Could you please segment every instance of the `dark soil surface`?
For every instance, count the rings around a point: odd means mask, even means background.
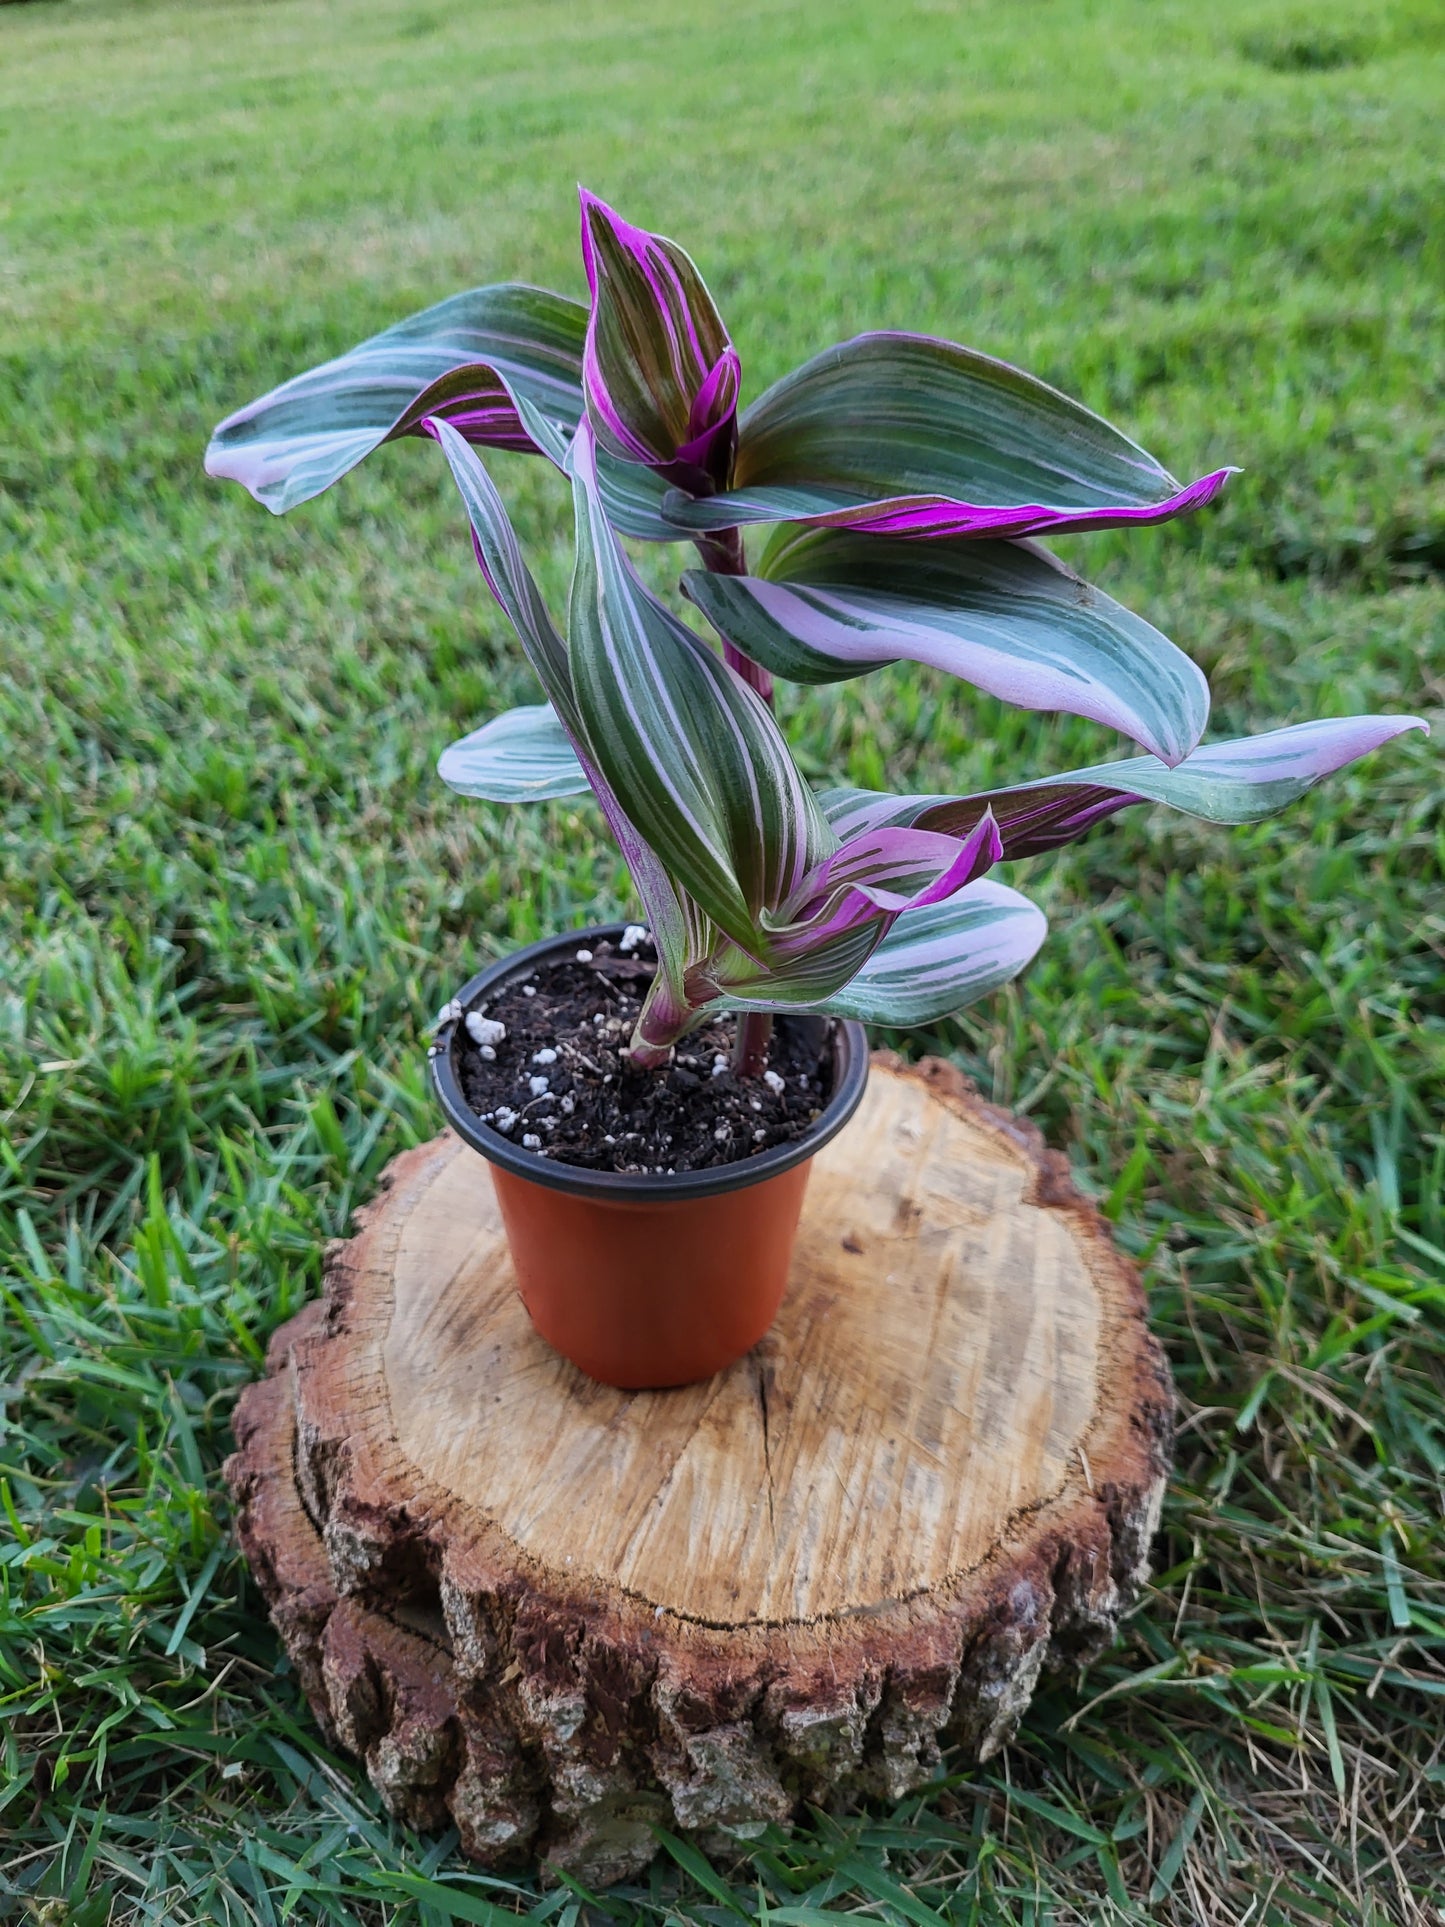
[[[767,1072],[740,1079],[729,1069],[736,1025],[731,1015],[710,1022],[682,1041],[669,1068],[634,1071],[623,1056],[655,970],[655,952],[647,939],[626,953],[607,940],[546,963],[488,996],[466,1013],[451,1045],[463,1094],[482,1122],[540,1157],[576,1166],[623,1173],[684,1172],[725,1165],[801,1137],[831,1095],[831,1067],[825,1056],[832,1020],[781,1016],[775,1022]]]

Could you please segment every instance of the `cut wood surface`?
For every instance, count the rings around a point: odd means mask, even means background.
[[[395,1812],[419,1827],[456,1822],[466,1851],[495,1866],[534,1854],[594,1882],[635,1873],[654,1852],[657,1824],[691,1830],[716,1849],[793,1815],[803,1802],[862,1792],[897,1797],[938,1770],[943,1744],[984,1759],[1012,1734],[1044,1665],[1082,1661],[1106,1643],[1142,1579],[1166,1471],[1171,1391],[1135,1274],[1033,1128],[980,1102],[951,1066],[877,1057],[859,1117],[815,1159],[787,1297],[774,1329],[748,1356],[704,1385],[630,1394],[590,1382],[536,1337],[520,1305],[485,1162],[449,1135],[396,1159],[357,1236],[330,1253],[325,1296],[273,1341],[270,1375],[243,1397],[230,1475],[246,1552],[323,1728],[359,1754]]]

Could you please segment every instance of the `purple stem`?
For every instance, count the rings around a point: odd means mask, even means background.
[[[744,1012],[738,1014],[732,1065],[735,1074],[744,1077],[760,1077],[767,1068],[774,1019],[770,1012]],[[741,529],[733,528],[695,537],[695,544],[708,572],[739,577],[748,572]],[[772,708],[773,704],[773,681],[770,673],[724,638],[724,660]]]

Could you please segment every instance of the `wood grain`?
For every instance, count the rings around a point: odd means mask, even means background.
[[[941,1104],[915,1079],[874,1077],[857,1122],[816,1159],[789,1292],[773,1331],[754,1352],[708,1383],[661,1393],[624,1393],[589,1381],[533,1333],[516,1293],[500,1221],[481,1162],[458,1143],[434,1164],[414,1200],[396,1252],[394,1308],[382,1357],[397,1442],[412,1466],[460,1499],[484,1498],[487,1515],[532,1558],[715,1626],[778,1622],[846,1613],[923,1592],[979,1562],[1017,1514],[1060,1492],[1096,1406],[1100,1305],[1083,1248],[1056,1213],[1023,1199],[1027,1169],[1010,1147]]]
[[[468,1850],[493,1865],[532,1851],[590,1881],[621,1877],[647,1862],[659,1820],[719,1845],[841,1792],[899,1795],[936,1769],[944,1742],[985,1758],[1013,1732],[1044,1663],[1077,1662],[1105,1644],[1143,1575],[1167,1463],[1170,1390],[1135,1275],[1033,1129],[981,1103],[950,1067],[877,1058],[859,1118],[815,1160],[788,1294],[774,1330],[750,1355],[703,1386],[628,1394],[588,1381],[533,1333],[517,1296],[485,1163],[449,1136],[401,1157],[358,1236],[331,1253],[325,1300],[277,1340],[272,1375],[244,1397],[230,1470],[245,1549],[323,1725],[356,1749],[398,1812],[456,1819]],[[361,1728],[349,1711],[361,1679],[375,1684]]]

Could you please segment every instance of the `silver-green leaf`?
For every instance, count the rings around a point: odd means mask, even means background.
[[[572,745],[550,704],[517,707],[495,718],[445,749],[438,763],[438,773],[451,788],[461,794],[502,803],[518,803],[560,798],[587,792],[589,785]]]
[[[1189,754],[1203,731],[1209,708],[1208,682],[1187,656],[1150,624],[1079,578],[1033,543],[944,538],[919,543],[834,529],[795,534],[772,547],[755,575],[735,577],[690,570],[683,579],[686,592],[727,640],[777,676],[814,684],[849,678],[902,658],[941,668],[1019,707],[1077,713],[1121,731],[1172,766]]]

